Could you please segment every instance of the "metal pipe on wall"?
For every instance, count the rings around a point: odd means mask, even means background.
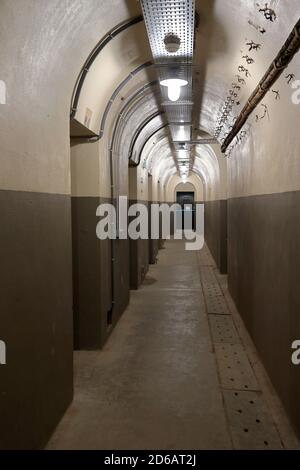
[[[97,45],[92,52],[86,61],[80,72],[75,85],[72,96],[71,102],[70,119],[74,118],[76,113],[81,91],[87,75],[92,65],[101,51],[102,51],[107,44],[119,34],[126,30],[128,28],[137,24],[138,23],[143,21],[143,16],[140,15],[118,26],[108,33],[106,35]]]
[[[237,119],[231,131],[227,136],[220,150],[224,153],[232,141],[237,135],[244,125],[249,117],[273,85],[281,75],[284,70],[289,64],[300,48],[300,19],[299,19],[285,43],[272,63],[264,76],[250,97]]]

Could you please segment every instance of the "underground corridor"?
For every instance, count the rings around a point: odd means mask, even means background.
[[[58,450],[187,450],[300,450],[300,135],[300,5],[298,0],[243,0],[0,0],[0,212],[2,219],[0,234],[1,266],[0,324],[0,450],[45,450],[48,455]]]

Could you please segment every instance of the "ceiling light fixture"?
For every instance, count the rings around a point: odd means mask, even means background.
[[[182,79],[174,78],[172,79],[171,79],[162,80],[159,85],[164,86],[168,88],[168,97],[170,101],[175,102],[180,98],[180,92],[181,87],[188,85],[188,81]]]
[[[187,159],[188,157],[187,151],[182,149],[178,150],[178,158],[181,159]]]

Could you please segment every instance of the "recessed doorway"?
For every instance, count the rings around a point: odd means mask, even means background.
[[[195,230],[195,195],[194,191],[177,191],[176,196],[176,202],[180,207],[181,217],[177,218],[176,226],[177,230],[185,230],[183,229],[191,230]]]

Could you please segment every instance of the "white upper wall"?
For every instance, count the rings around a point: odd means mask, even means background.
[[[1,0],[0,5],[0,23],[1,37],[0,60],[0,80],[5,81],[7,91],[6,104],[0,106],[0,188],[17,190],[69,194],[71,189],[70,170],[69,116],[72,92],[79,72],[89,54],[102,37],[118,24],[135,16],[139,11],[139,4],[133,1],[115,0],[32,0]]]
[[[233,117],[237,116],[285,42],[300,16],[300,0],[271,0],[267,2],[254,0],[235,1],[231,0],[217,0],[213,2],[204,2],[196,0],[196,9],[199,14],[199,27],[196,36],[195,64],[200,64],[203,59],[203,51],[206,50],[204,64],[199,70],[199,78],[195,78],[196,102],[199,97],[196,90],[201,90],[202,96],[200,119],[200,125],[213,136],[217,120],[220,115],[226,99],[232,89],[232,83],[237,82],[237,73],[245,80],[233,107],[232,117],[228,119],[220,138],[227,135],[233,122]],[[298,130],[300,122],[300,106],[292,103],[293,88],[287,82],[286,76],[291,73],[300,81],[300,54],[298,53],[288,68],[274,85],[262,103],[268,106],[268,115],[262,119],[265,110],[260,104],[245,126],[247,138],[235,148],[228,161],[229,197],[296,190],[300,190],[300,134]],[[259,12],[259,6],[264,7],[266,3],[276,11],[277,19],[271,23],[265,18],[263,12]],[[261,45],[258,51],[250,51],[247,43],[253,41]],[[238,70],[239,65],[249,70],[250,76],[245,77],[245,73]],[[246,57],[255,60],[252,64],[247,64]],[[280,99],[276,100],[276,95],[272,91],[279,91]],[[201,73],[203,73],[204,88],[202,93]],[[257,28],[265,29],[263,35]]]

